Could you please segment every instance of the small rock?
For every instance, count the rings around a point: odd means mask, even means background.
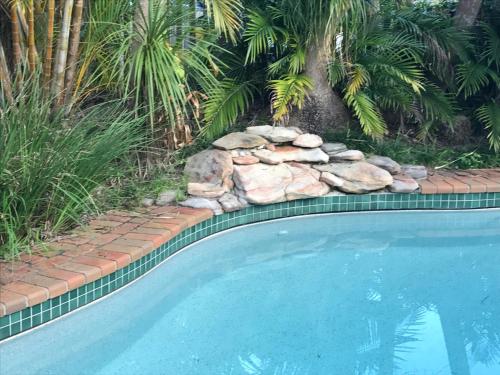
[[[333,190],[331,191],[327,194],[324,196],[343,196],[347,195],[347,194],[337,190]]]
[[[206,208],[211,209],[214,213],[215,215],[219,215],[223,213],[222,207],[221,207],[219,203],[215,200],[199,197],[191,197],[186,200],[178,203],[182,206],[194,208]]]
[[[319,148],[315,148],[307,149],[291,146],[282,146],[280,147],[276,147],[275,153],[280,157],[283,162],[292,161],[300,162],[319,163],[327,163],[330,157]]]
[[[341,152],[340,152],[330,156],[330,159],[337,161],[360,161],[364,159],[364,155],[361,151],[357,150],[349,150]]]
[[[231,150],[239,148],[249,149],[250,148],[254,148],[265,145],[269,142],[261,136],[247,133],[239,132],[231,133],[213,142],[214,147],[226,150]]]
[[[219,197],[219,202],[225,212],[231,212],[235,211],[240,210],[248,205],[246,201],[242,200],[242,201],[236,196],[230,193],[225,193],[220,199]],[[241,202],[243,201],[244,203]]]
[[[175,201],[177,196],[177,192],[172,190],[168,190],[163,192],[159,194],[155,202],[156,205],[161,206],[165,206],[170,204]]]
[[[347,147],[345,144],[341,143],[323,143],[325,144],[321,145],[321,149],[329,155],[331,156],[340,152],[342,152],[347,151]]]
[[[187,185],[188,194],[199,197],[210,198],[216,198],[220,197],[229,190],[229,187],[222,185],[206,183],[198,183],[192,182]]]
[[[272,142],[280,143],[287,142],[291,142],[295,140],[300,134],[294,129],[276,126],[265,125],[261,126],[254,126],[246,128],[246,133],[256,135],[263,137]]]
[[[276,150],[276,146],[273,144],[269,144],[265,145],[265,147],[267,150],[274,151]]]
[[[154,199],[150,198],[144,198],[141,202],[142,206],[147,207],[151,207],[154,203],[155,202]]]
[[[276,165],[282,163],[283,161],[281,157],[275,152],[266,149],[263,149],[259,150],[255,150],[253,153],[255,157],[263,163],[272,165]]]
[[[423,179],[427,178],[427,170],[425,166],[419,165],[402,165],[401,168],[401,172],[417,180],[419,179]]]
[[[333,187],[340,187],[344,184],[345,180],[341,179],[343,178],[338,177],[331,173],[327,172],[322,172],[321,174],[320,181],[322,181]]]
[[[376,190],[380,190],[393,183],[393,178],[391,174],[385,170],[365,162],[355,162],[351,163],[333,163],[325,165],[315,165],[314,168],[322,172],[328,172],[344,180],[341,186],[337,188],[348,193],[361,194]]]
[[[320,147],[323,143],[323,142],[322,138],[317,135],[313,134],[301,134],[293,141],[293,145],[295,146],[307,148],[315,148]]]
[[[411,193],[415,191],[419,188],[419,184],[411,177],[407,175],[402,174],[394,175],[394,179],[393,183],[389,186],[389,190],[394,193]]]
[[[367,159],[367,162],[376,166],[384,169],[394,175],[400,173],[401,171],[401,167],[397,162],[392,159],[388,157],[382,156],[374,155]]]
[[[247,149],[236,149],[229,151],[231,152],[231,156],[233,157],[246,156],[251,155],[251,151]]]
[[[251,155],[246,155],[248,156],[243,156],[233,157],[233,163],[239,165],[248,165],[255,164],[259,162],[259,158],[256,157]]]

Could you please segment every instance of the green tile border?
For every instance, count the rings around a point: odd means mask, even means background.
[[[52,320],[98,299],[124,286],[159,264],[182,248],[209,235],[237,226],[273,219],[310,214],[361,211],[405,210],[412,209],[455,209],[496,208],[500,207],[500,193],[441,194],[427,195],[417,193],[407,194],[395,194],[384,193],[378,194],[327,196],[313,199],[299,200],[263,206],[252,206],[237,212],[225,213],[207,220],[185,230],[147,255],[121,269],[90,283],[39,304],[0,318],[0,341]]]

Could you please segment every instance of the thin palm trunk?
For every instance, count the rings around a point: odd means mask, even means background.
[[[134,18],[134,26],[136,33],[136,37],[133,42],[133,49],[136,49],[141,44],[144,37],[146,33],[146,29],[149,22],[149,0],[139,0],[135,11]]]
[[[1,87],[3,91],[8,104],[12,105],[14,102],[12,91],[12,85],[10,75],[8,68],[4,51],[3,46],[0,39],[0,79]]]
[[[12,38],[13,60],[16,73],[18,73],[20,69],[22,52],[21,54],[20,32],[19,31],[19,22],[17,10],[17,2],[12,2],[10,10],[11,22]]]
[[[64,4],[59,37],[58,40],[56,54],[54,69],[54,78],[52,84],[52,97],[59,98],[62,93],[64,86],[64,81],[66,65],[68,54],[68,48],[73,6],[73,0],[66,0]],[[59,107],[59,101],[56,99],[55,107]]]
[[[44,83],[46,88],[48,88],[50,83],[52,66],[53,56],[52,58],[53,50],[54,27],[55,9],[55,0],[49,0],[48,2],[47,17],[48,15],[47,32],[47,46],[45,59],[43,69]]]
[[[71,32],[71,40],[69,52],[68,65],[67,63],[68,69],[66,73],[64,103],[68,105],[71,101],[73,95],[74,79],[77,64],[78,54],[80,43],[80,36],[84,3],[84,0],[76,0],[74,9],[73,24]],[[69,104],[68,109],[69,110],[71,106]]]
[[[34,13],[34,5],[33,0],[30,0],[28,6],[28,59],[30,72],[34,72],[36,64],[36,57],[35,36]]]

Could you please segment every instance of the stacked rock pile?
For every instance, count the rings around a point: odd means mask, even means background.
[[[410,193],[418,190],[419,186],[416,180],[427,177],[426,167],[412,165],[402,166],[388,157],[375,155],[367,157],[360,150],[349,150],[343,143],[326,143],[317,135],[303,133],[299,128],[288,128],[265,125],[248,127],[244,132],[231,133],[213,142],[214,149],[206,150],[192,156],[187,160],[185,171],[188,181],[188,199],[180,204],[186,206],[198,208],[210,208],[217,214],[239,210],[251,204],[259,205],[331,195],[352,194],[362,194],[372,192],[385,192]]]

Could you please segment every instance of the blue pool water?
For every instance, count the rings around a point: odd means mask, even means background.
[[[263,223],[233,230],[200,242],[173,257],[142,279],[105,299],[39,329],[0,344],[0,373],[5,375],[54,374],[60,375],[95,374],[144,374],[203,375],[208,374],[337,375],[500,375],[500,210],[459,212],[408,212],[364,213],[307,217]]]

